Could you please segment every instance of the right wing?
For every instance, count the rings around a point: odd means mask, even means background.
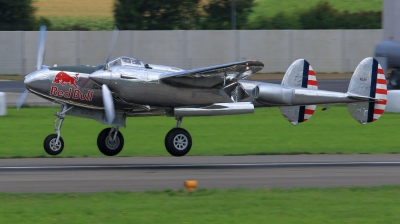
[[[175,85],[181,85],[191,87],[200,87],[209,88],[217,86],[226,86],[232,83],[237,82],[237,80],[246,78],[252,74],[257,72],[261,70],[264,66],[263,62],[255,61],[243,61],[241,62],[236,62],[225,64],[213,66],[194,69],[171,73],[165,74],[160,77],[160,80],[168,84]]]

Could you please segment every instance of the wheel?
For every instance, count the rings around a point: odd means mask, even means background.
[[[172,155],[178,157],[186,155],[190,150],[192,145],[192,140],[190,135],[185,129],[179,128],[174,128],[168,132],[165,138],[165,146],[168,152]]]
[[[109,135],[111,128],[106,128],[99,133],[97,140],[97,145],[99,149],[104,155],[108,156],[112,156],[116,155],[122,150],[124,143],[124,139],[122,134],[118,131],[116,138],[113,141],[111,136],[114,136],[115,131],[112,132],[110,136]]]
[[[64,147],[64,142],[60,135],[58,143],[56,145],[57,135],[58,134],[52,134],[48,136],[47,136],[44,141],[44,150],[50,155],[57,155],[61,153]]]

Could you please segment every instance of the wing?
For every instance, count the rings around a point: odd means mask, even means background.
[[[172,73],[164,74],[159,79],[168,84],[175,85],[193,87],[202,87],[208,88],[220,86],[225,86],[235,82],[240,79],[243,79],[261,70],[264,66],[263,62],[255,61],[244,61],[240,62],[236,62],[225,64],[213,66],[194,69],[177,72]]]

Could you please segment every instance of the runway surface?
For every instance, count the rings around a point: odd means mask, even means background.
[[[183,187],[183,180],[197,180],[200,188],[245,188],[250,189],[279,187],[283,188],[304,187],[364,186],[372,186],[396,184],[400,184],[400,155],[298,155],[294,156],[188,156],[179,158],[171,157],[130,157],[102,158],[49,158],[27,159],[0,159],[0,192],[35,192],[39,193],[62,192],[73,192],[124,191],[135,191],[172,189],[176,190]]]

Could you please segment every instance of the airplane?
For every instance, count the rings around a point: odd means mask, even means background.
[[[190,151],[192,144],[191,134],[182,127],[182,117],[248,114],[254,112],[255,107],[279,107],[282,114],[291,124],[296,125],[310,119],[318,104],[346,103],[351,116],[361,124],[365,124],[378,120],[385,110],[387,95],[387,89],[384,71],[376,59],[369,57],[360,62],[351,79],[347,93],[319,90],[314,71],[306,59],[295,60],[289,67],[284,76],[281,85],[277,84],[248,80],[251,75],[263,69],[264,64],[258,61],[250,60],[186,70],[165,65],[149,64],[135,58],[122,56],[110,60],[111,51],[117,39],[118,29],[114,30],[108,54],[105,62],[95,66],[56,66],[51,67],[42,65],[45,46],[46,26],[41,26],[37,59],[37,70],[27,75],[24,80],[24,84],[27,89],[17,100],[17,109],[22,106],[26,97],[29,92],[60,105],[60,111],[55,114],[56,118],[54,125],[56,134],[51,134],[44,139],[44,150],[50,155],[58,155],[63,151],[64,142],[61,136],[61,127],[66,115],[76,116],[93,119],[103,124],[112,126],[101,131],[97,138],[97,145],[102,154],[109,156],[117,155],[123,148],[124,139],[119,127],[126,127],[126,117],[149,115],[164,115],[175,118],[177,124],[165,136],[165,148],[173,156],[184,156]]]

